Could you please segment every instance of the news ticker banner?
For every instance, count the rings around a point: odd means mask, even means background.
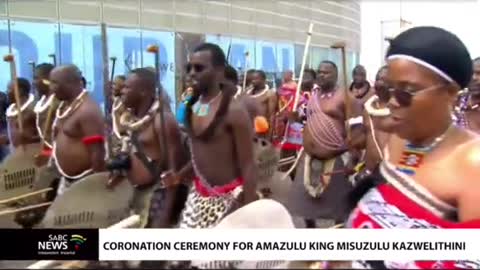
[[[434,229],[384,230],[364,229],[360,230],[342,229],[231,229],[209,229],[197,230],[175,229],[123,229],[59,230],[38,229],[30,230],[5,230],[0,230],[3,245],[0,260],[87,260],[132,261],[145,260],[149,261],[160,260],[186,260],[259,261],[272,260],[295,261],[330,260],[342,261],[353,260],[419,261],[446,260],[457,260],[478,261],[480,257],[480,230],[446,230]]]

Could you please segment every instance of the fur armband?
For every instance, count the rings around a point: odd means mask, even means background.
[[[104,143],[104,136],[99,135],[96,135],[92,136],[84,137],[82,140],[82,142],[86,145],[94,144],[99,143]]]

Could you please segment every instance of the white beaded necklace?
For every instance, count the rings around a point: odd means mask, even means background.
[[[253,89],[253,88],[246,93],[249,95],[251,95],[253,96],[251,97],[256,98],[264,95],[270,90],[268,85],[266,83],[265,87],[260,93],[252,95]]]
[[[153,119],[153,116],[160,106],[160,103],[157,99],[152,105],[147,114],[140,119],[136,121],[132,121],[127,118],[131,118],[131,113],[127,113],[123,115],[120,119],[120,123],[121,125],[126,127],[129,131],[135,131],[139,129],[142,126]]]
[[[42,95],[42,96],[39,101],[38,100],[34,108],[34,112],[37,114],[40,114],[44,112],[51,104],[55,95],[53,94],[52,94],[47,98],[49,99],[46,99],[46,95]]]
[[[62,101],[57,109],[56,114],[56,118],[58,119],[62,119],[68,116],[70,113],[71,112],[80,106],[82,102],[78,102],[87,94],[87,90],[85,88],[75,99],[66,110],[62,113],[61,113],[63,105],[64,105],[64,101]]]
[[[375,117],[385,117],[390,115],[390,110],[387,108],[378,109],[374,107],[374,103],[377,103],[379,99],[377,95],[374,95],[368,99],[365,103],[364,106],[368,114]]]
[[[52,103],[54,98],[54,94],[51,94],[47,100],[46,99],[46,95],[42,95],[41,99],[37,102],[34,108],[34,111],[36,115],[36,128],[39,135],[42,141],[50,148],[52,148],[52,145],[46,140],[42,130],[40,126],[40,114],[42,114],[48,108],[49,108]]]
[[[12,103],[8,108],[6,112],[6,116],[10,118],[10,117],[14,117],[18,115],[18,111],[16,108],[16,103]],[[33,94],[30,94],[28,100],[21,106],[20,111],[22,112],[26,109],[33,103],[34,99],[34,98]]]
[[[92,172],[93,172],[93,169],[88,169],[77,175],[73,176],[68,175],[64,172],[59,163],[56,156],[56,144],[57,143],[53,142],[53,147],[52,156],[56,166],[60,174],[66,178],[75,180],[83,178]]]
[[[118,110],[119,110],[123,107],[123,103],[121,102],[120,98],[114,98],[113,106],[111,114],[112,120],[112,126],[113,132],[116,137],[120,139],[121,137],[121,135],[119,131],[118,130],[117,122],[117,118],[116,114]]]

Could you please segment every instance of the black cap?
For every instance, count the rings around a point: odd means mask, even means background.
[[[390,46],[386,56],[388,59],[403,58],[412,61],[429,69],[450,82],[456,82],[461,88],[465,88],[469,83],[473,74],[471,57],[465,45],[457,36],[450,32],[440,28],[427,26],[421,27],[413,27],[401,33],[390,42]]]

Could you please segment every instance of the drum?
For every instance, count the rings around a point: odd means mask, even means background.
[[[106,228],[122,220],[130,215],[130,206],[133,194],[133,188],[128,181],[122,181],[112,189],[108,189],[106,186],[109,176],[109,172],[103,172],[90,175],[76,182],[61,195],[57,197],[49,208],[40,226],[42,228]]]

